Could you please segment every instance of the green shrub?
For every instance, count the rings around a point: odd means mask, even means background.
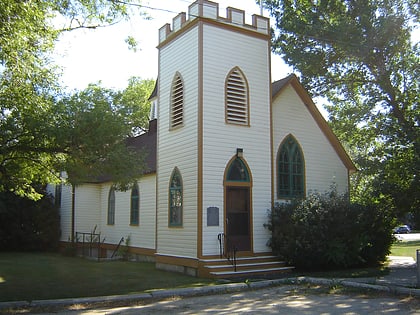
[[[388,209],[374,205],[369,206],[350,203],[347,195],[339,195],[334,191],[327,194],[312,194],[303,200],[296,200],[289,203],[276,204],[269,214],[269,221],[266,227],[273,233],[268,244],[275,253],[297,268],[308,269],[331,269],[375,265],[384,260],[389,253],[390,247],[393,241],[392,229],[394,220]]]
[[[60,220],[58,210],[54,205],[52,198],[47,195],[36,201],[21,197],[9,192],[2,192],[0,195],[0,251],[26,250],[27,251],[40,250],[44,251],[57,249],[60,235]]]

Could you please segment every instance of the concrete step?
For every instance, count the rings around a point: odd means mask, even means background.
[[[202,272],[202,276],[213,278],[222,278],[253,277],[262,275],[267,276],[273,276],[293,270],[293,267],[288,267],[285,263],[274,256],[250,256],[248,257],[238,257],[236,260],[236,270],[235,272],[233,264],[226,259],[208,259],[200,261],[203,265]]]
[[[291,272],[294,268],[294,267],[285,266],[287,267],[269,268],[254,269],[242,270],[237,270],[236,272],[232,270],[230,271],[214,271],[210,272],[210,275],[215,278],[236,278],[247,277],[251,278],[257,276],[268,276],[272,277],[283,273]]]

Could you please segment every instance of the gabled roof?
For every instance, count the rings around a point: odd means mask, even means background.
[[[133,149],[141,150],[146,152],[146,157],[145,161],[146,167],[144,174],[156,173],[156,162],[157,140],[157,120],[155,119],[149,122],[149,130],[143,134],[138,136],[127,139],[128,146],[135,148]]]
[[[146,155],[145,160],[145,170],[143,171],[143,175],[156,173],[156,160],[157,138],[157,120],[155,119],[149,122],[149,130],[141,135],[134,137],[127,138],[126,142],[128,146],[136,150],[144,151]],[[108,174],[103,174],[96,177],[87,179],[84,183],[92,183],[96,184],[101,183],[112,181],[112,176]]]
[[[293,74],[291,74],[286,77],[272,83],[272,99],[274,99],[277,95],[289,82],[291,80],[294,78],[298,78]]]
[[[305,105],[317,124],[328,140],[336,152],[339,157],[350,173],[357,171],[357,169],[337,137],[334,133],[331,128],[318,109],[310,96],[306,90],[300,82],[295,74],[292,74],[280,80],[279,80],[272,83],[272,99],[273,101],[284,91],[285,87],[290,86],[295,90],[297,94]]]
[[[155,84],[154,88],[149,98],[148,99],[149,101],[156,97],[157,97],[158,91],[158,82],[159,78],[157,78]]]

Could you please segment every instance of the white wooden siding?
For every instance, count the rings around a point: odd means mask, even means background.
[[[117,244],[122,237],[131,236],[131,246],[151,249],[155,249],[156,197],[156,175],[150,175],[140,178],[138,182],[140,197],[140,217],[138,226],[130,226],[130,208],[131,190],[123,192],[119,191],[115,192],[116,201],[115,208],[115,225],[107,225],[108,205],[108,200],[110,183],[104,184],[84,184],[76,187],[75,202],[75,232],[92,232],[96,228],[95,232],[101,234],[101,240],[105,240],[106,243]],[[60,212],[61,219],[62,241],[68,241],[71,237],[71,186],[67,185],[63,185],[62,194],[62,204]]]
[[[194,27],[172,42],[161,48],[159,52],[159,105],[157,181],[158,191],[157,217],[158,227],[158,235],[157,252],[161,254],[197,257],[197,251],[197,160],[198,152],[197,148],[198,138],[197,130],[198,100],[198,27]],[[183,227],[168,227],[168,197],[170,177],[175,167],[179,169],[183,183]],[[170,130],[169,125],[170,91],[173,78],[177,70],[182,77],[184,84],[184,113],[183,126]]]
[[[97,232],[100,230],[100,188],[98,185],[90,184],[78,185],[75,190],[75,228],[74,232],[92,232],[95,227]],[[71,238],[71,227],[72,221],[71,217],[72,209],[72,187],[69,185],[63,185],[62,190],[62,196],[60,212],[61,221],[61,241],[69,241]]]
[[[330,190],[332,185],[336,185],[339,192],[347,192],[348,188],[348,174],[346,168],[333,148],[323,133],[294,89],[289,84],[274,101],[273,106],[273,124],[274,130],[273,153],[274,162],[276,160],[277,154],[281,143],[288,134],[292,134],[301,146],[305,161],[306,193],[317,192],[325,192]],[[277,165],[275,165],[275,196],[277,199]]]
[[[100,232],[100,194],[101,190],[99,185],[91,184],[84,184],[86,185],[77,186],[75,192],[75,232],[91,232],[96,228],[96,232]]]
[[[224,231],[224,195],[223,182],[225,169],[229,161],[236,153],[236,148],[244,148],[244,160],[248,163],[253,180],[252,187],[253,243],[255,252],[264,252],[270,250],[266,245],[270,233],[262,226],[267,220],[267,211],[270,207],[271,197],[270,131],[270,95],[269,56],[268,41],[227,30],[222,30],[209,25],[204,25],[204,88],[203,164],[203,255],[215,255],[219,253],[217,234]],[[239,66],[248,80],[250,127],[231,125],[225,123],[225,81],[230,69]],[[211,206],[219,207],[219,227],[207,227],[207,209]]]
[[[130,226],[130,210],[131,190],[125,191],[115,191],[115,225],[107,225],[108,205],[108,200],[110,184],[103,185],[101,191],[101,234],[105,239],[105,243],[117,244],[122,237],[126,238],[130,235],[131,246],[150,249],[155,249],[156,201],[156,175],[147,175],[138,180],[140,204],[139,213],[139,225]]]
[[[61,235],[60,240],[66,242],[70,240],[71,238],[71,215],[72,201],[71,197],[72,193],[72,189],[70,185],[63,185],[62,188],[62,194],[60,212],[60,219]]]

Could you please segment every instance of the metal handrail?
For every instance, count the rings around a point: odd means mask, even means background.
[[[112,259],[118,251],[120,246],[122,243],[123,241],[124,243],[124,237],[122,237],[119,242],[117,246],[111,256]]]
[[[93,246],[91,245],[96,244],[98,253],[97,251],[98,258],[97,256],[98,260],[100,256],[100,250],[101,238],[100,233],[88,232],[76,232],[76,244],[78,243],[81,238],[82,248],[82,256],[85,256],[92,257],[92,250]],[[86,243],[88,245],[88,249],[89,249],[88,255],[86,255],[85,251],[86,247]]]
[[[229,262],[229,263],[233,265],[235,273],[237,270],[237,264],[236,260],[237,248],[234,244],[231,244],[229,237],[223,233],[219,233],[218,236],[219,246],[220,258],[225,257]]]

